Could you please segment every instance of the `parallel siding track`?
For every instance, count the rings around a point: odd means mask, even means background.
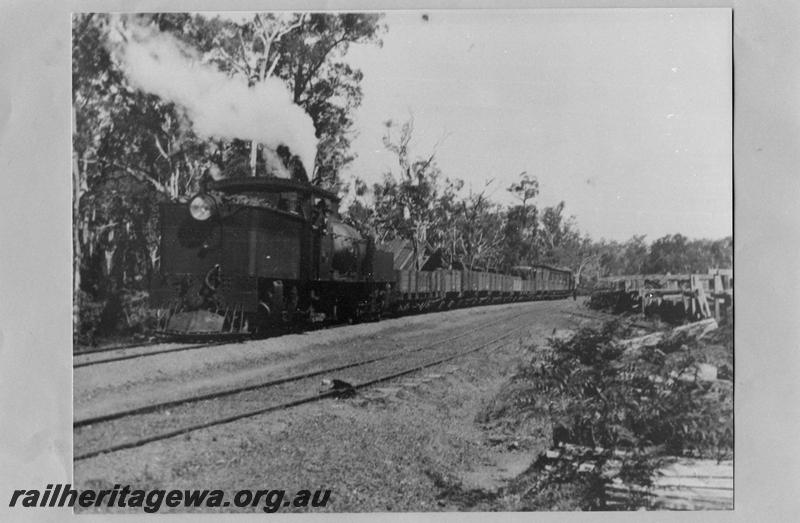
[[[454,341],[502,322],[490,322],[453,336],[416,348],[348,363],[334,367],[316,370],[249,386],[232,388],[161,403],[76,420],[73,424],[76,440],[81,439],[82,430],[90,430],[99,425],[155,412],[161,412],[168,408],[222,398],[249,391],[261,390],[342,370],[360,367],[392,358],[401,358]],[[337,396],[342,392],[334,390],[305,395],[264,407],[217,418],[199,423],[188,424],[172,429],[118,443],[105,444],[93,449],[80,452],[73,457],[75,461],[85,460],[102,454],[138,447],[153,442],[269,412],[287,409],[299,405]],[[478,343],[467,348],[448,352],[434,358],[404,366],[391,372],[373,375],[358,383],[353,383],[353,389],[361,389],[379,383],[407,375],[487,348],[518,333],[530,325],[526,324],[509,329],[502,335]],[[501,321],[505,323],[524,315],[523,313]]]
[[[73,369],[97,365],[141,358],[177,352],[201,349],[254,339],[260,339],[284,333],[285,329],[281,331],[275,331],[258,336],[246,335],[241,335],[234,337],[229,337],[220,340],[214,339],[204,343],[189,344],[176,347],[171,347],[150,351],[130,353],[125,352],[137,349],[169,343],[170,342],[156,342],[140,344],[134,344],[81,351],[73,354]],[[113,355],[108,357],[95,359],[80,357],[114,351],[121,351],[120,355]],[[331,326],[329,323],[318,327],[323,328]]]

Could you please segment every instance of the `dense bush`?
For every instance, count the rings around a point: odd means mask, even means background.
[[[592,292],[588,303],[589,308],[596,310],[601,310],[621,314],[631,312],[637,309],[640,305],[641,301],[636,293],[614,290],[600,289]]]
[[[598,329],[583,328],[567,339],[550,339],[548,347],[536,350],[533,361],[519,369],[499,407],[493,411],[505,417],[544,419],[553,427],[553,447],[585,449],[591,456],[575,457],[549,465],[545,473],[538,476],[524,490],[523,499],[531,508],[542,509],[568,491],[574,498],[575,508],[596,509],[605,507],[602,485],[611,478],[604,467],[608,460],[616,461],[615,476],[630,484],[646,487],[665,456],[687,456],[722,459],[730,458],[733,452],[732,335],[730,326],[726,325],[701,342],[682,336],[671,337],[657,347],[625,352],[615,340],[631,337],[630,327],[615,320]],[[711,364],[718,368],[718,381],[697,379],[700,364]],[[598,467],[586,473],[579,473],[576,465],[587,458]]]
[[[719,458],[732,452],[732,387],[726,382],[694,380],[698,364],[709,362],[698,343],[680,337],[671,339],[637,356],[627,354],[611,341],[623,329],[618,322],[609,322],[600,330],[584,328],[567,340],[550,340],[551,348],[543,359],[517,376],[531,385],[526,392],[535,396],[536,401],[527,403],[534,409],[548,414],[566,442],[595,447],[641,449],[659,446],[671,454],[687,454]],[[716,365],[725,368],[732,361],[714,361]]]
[[[90,295],[84,291],[79,291],[74,298],[75,301],[74,306],[77,310],[76,323],[73,330],[73,343],[77,345],[92,345],[95,343],[97,334],[100,324],[100,319],[102,315],[105,304],[97,300],[92,299]]]
[[[75,325],[73,342],[77,345],[89,346],[97,344],[98,340],[102,338],[127,337],[143,334],[150,331],[156,324],[155,312],[148,304],[149,295],[145,290],[126,290],[115,293],[110,293],[99,298],[94,298],[88,293],[81,291],[76,297],[76,306],[78,310],[77,325]]]

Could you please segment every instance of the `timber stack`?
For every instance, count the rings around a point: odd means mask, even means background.
[[[636,312],[646,316],[658,316],[665,320],[679,322],[686,319],[693,321],[708,318],[723,319],[732,316],[733,292],[733,269],[710,269],[707,274],[699,274],[633,275],[602,278],[597,289],[593,292],[590,301],[590,307],[597,309],[613,309],[616,313]]]

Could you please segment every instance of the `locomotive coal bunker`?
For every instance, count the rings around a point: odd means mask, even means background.
[[[192,198],[189,203],[166,203],[161,205],[161,272],[151,286],[151,302],[159,311],[159,331],[181,334],[244,333],[277,324],[304,320],[314,322],[351,318],[383,308],[395,278],[392,253],[377,249],[373,241],[342,221],[337,213],[338,199],[336,195],[305,182],[290,179],[253,177],[212,181],[206,190]]]

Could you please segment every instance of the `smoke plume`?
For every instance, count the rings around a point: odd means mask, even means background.
[[[313,172],[317,146],[313,121],[300,107],[294,104],[287,88],[280,79],[270,78],[249,88],[243,77],[229,77],[214,66],[201,63],[199,54],[170,35],[135,26],[129,26],[124,31],[125,41],[120,43],[118,51],[126,75],[134,86],[184,107],[193,123],[195,132],[200,136],[228,139],[254,140],[273,150],[282,144],[287,146],[293,154],[298,155],[307,173]],[[288,175],[285,169],[277,175]]]

